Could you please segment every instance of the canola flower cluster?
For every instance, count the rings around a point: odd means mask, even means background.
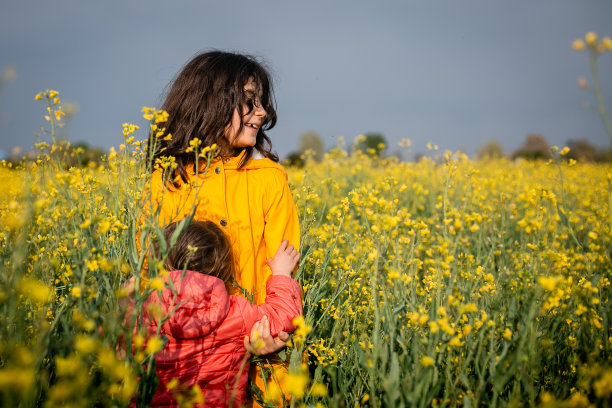
[[[612,399],[610,308],[612,166],[563,160],[568,148],[553,150],[551,162],[471,161],[464,154],[448,152],[412,163],[379,158],[375,150],[367,154],[340,144],[319,163],[306,157],[306,167],[287,169],[302,228],[302,260],[296,276],[304,291],[304,316],[293,322],[298,328],[281,356],[289,362],[289,372],[272,372],[278,378],[266,393],[267,398],[282,400],[286,406],[453,406],[468,405],[607,406]],[[0,167],[0,282],[0,398],[4,406],[129,406],[146,406],[156,388],[154,355],[164,347],[164,337],[141,330],[138,316],[144,312],[163,321],[172,312],[153,306],[143,312],[141,305],[151,292],[164,289],[164,264],[143,249],[160,236],[153,209],[147,208],[147,184],[151,167],[173,168],[173,158],[148,159],[146,141],[136,140],[137,125],[123,124],[124,144],[110,150],[102,165],[67,169],[61,161],[64,149],[39,143],[39,158],[16,167],[4,162]],[[182,407],[203,402],[202,390],[175,381],[168,384]],[[165,138],[165,112],[143,107],[153,141]],[[195,140],[190,146],[193,155],[208,164],[218,149]],[[40,94],[51,110],[50,123],[60,103],[55,91]],[[149,279],[141,277],[146,267]]]
[[[304,230],[302,278],[305,295],[305,320],[314,328],[306,347],[312,378],[329,386],[329,394],[352,405],[393,406],[524,405],[606,406],[612,400],[610,308],[612,166],[563,160],[569,149],[552,149],[554,159],[548,162],[512,162],[504,159],[474,162],[461,154],[446,152],[434,160],[425,158],[414,164],[338,149],[332,150],[321,163],[310,162],[305,168],[289,171]],[[326,405],[342,405],[328,398]]]
[[[612,51],[612,40],[609,36],[605,36],[599,40],[597,34],[591,31],[586,33],[584,39],[578,39],[574,40],[572,44],[572,48],[577,51],[583,51],[588,47],[592,47],[597,53],[602,54],[607,51]]]

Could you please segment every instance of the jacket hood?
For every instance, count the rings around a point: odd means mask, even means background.
[[[169,305],[165,313],[171,313],[173,309],[177,308],[170,318],[163,324],[162,328],[173,337],[179,339],[186,339],[206,336],[217,328],[226,317],[230,307],[230,299],[223,281],[215,277],[192,271],[171,271],[167,280],[171,280],[176,291],[176,298],[171,288],[165,288],[162,293],[162,305]]]

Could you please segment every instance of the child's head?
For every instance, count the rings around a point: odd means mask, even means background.
[[[271,152],[271,142],[264,132],[272,128],[276,123],[277,118],[271,80],[270,76],[262,64],[250,56],[220,51],[211,51],[197,55],[185,65],[171,83],[162,108],[170,114],[165,126],[173,138],[169,141],[162,141],[154,156],[173,155],[179,165],[177,173],[184,177],[184,167],[193,162],[193,153],[186,153],[190,140],[196,137],[202,141],[202,146],[209,146],[215,143],[220,146],[222,154],[226,156],[233,156],[245,149],[246,155],[243,165],[250,158],[254,148],[268,158],[278,161],[278,157]],[[239,137],[241,132],[253,137],[251,141]],[[253,123],[257,128],[248,125]]]
[[[232,279],[234,270],[234,263],[231,246],[224,232],[214,223],[210,221],[198,221],[192,220],[186,227],[179,236],[174,247],[170,251],[163,266],[168,270],[181,270],[186,269],[217,277],[228,286]],[[172,235],[177,227],[178,223],[173,223],[166,227],[165,234],[166,243],[170,243]]]

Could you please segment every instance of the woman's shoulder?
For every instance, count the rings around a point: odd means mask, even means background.
[[[250,179],[262,184],[269,193],[277,190],[281,190],[285,188],[288,182],[288,176],[282,165],[267,158],[250,160],[247,171]]]
[[[259,152],[255,150],[252,156],[244,166],[240,166],[240,156],[232,159],[225,163],[225,170],[232,170],[245,171],[253,176],[257,177],[262,176],[269,180],[273,176],[282,180],[286,180],[287,174],[285,170],[281,164],[271,159],[265,157]]]
[[[246,164],[245,168],[254,169],[275,169],[285,173],[283,166],[278,162],[264,156],[260,151],[254,150],[251,158],[247,164]]]

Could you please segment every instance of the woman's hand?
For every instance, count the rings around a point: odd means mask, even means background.
[[[284,239],[281,243],[276,253],[273,258],[266,261],[272,272],[272,275],[281,275],[291,277],[291,274],[295,268],[299,260],[299,253],[292,245],[288,245],[288,240]]]
[[[289,338],[289,334],[283,331],[279,332],[277,337],[271,337],[270,326],[268,318],[265,315],[262,319],[254,324],[250,336],[244,336],[244,346],[247,351],[248,352],[254,355],[265,355],[279,351],[286,346],[286,342]]]

